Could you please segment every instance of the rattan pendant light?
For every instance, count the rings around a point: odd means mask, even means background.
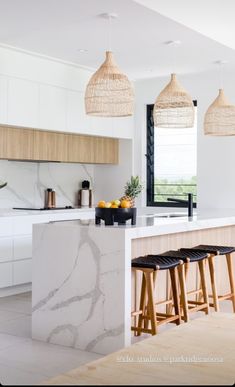
[[[175,74],[171,74],[171,80],[158,96],[154,105],[153,118],[154,116],[154,124],[156,127],[169,128],[189,128],[194,126],[194,115],[195,117],[193,101],[191,97],[181,85],[178,81]]]
[[[220,73],[221,81],[220,79],[221,87],[219,93],[217,97],[214,101],[209,107],[205,115],[204,120],[204,134],[214,136],[231,136],[235,135],[235,105],[233,105],[229,102],[224,93],[222,86],[223,82],[222,81],[222,65],[228,62],[224,61],[218,61],[214,63],[221,65],[220,66]]]
[[[87,115],[106,117],[124,117],[133,115],[134,105],[134,93],[132,85],[127,76],[120,71],[115,62],[113,56],[113,54],[110,50],[106,52],[106,58],[104,62],[91,78],[86,88],[85,97],[85,107]],[[111,21],[111,19],[118,16],[114,14],[102,14],[101,16]]]

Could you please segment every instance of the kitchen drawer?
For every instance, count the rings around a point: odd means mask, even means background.
[[[24,236],[14,237],[13,244],[14,248],[13,249],[13,259],[16,260],[21,259],[32,258],[32,235],[27,235],[29,236]]]
[[[5,218],[4,220],[3,216],[0,220],[0,237],[5,236],[11,236],[13,231],[13,227],[12,220],[11,218]]]
[[[31,282],[32,280],[32,259],[29,259],[25,260],[13,262],[13,285],[17,285]]]
[[[0,288],[9,287],[7,286],[12,286],[13,281],[12,270],[12,262],[8,262],[6,263],[0,263]]]
[[[14,219],[13,228],[13,235],[23,235],[32,234],[32,225],[35,223],[45,223],[49,221],[49,216],[47,215],[37,215],[33,216],[19,216],[18,218]]]
[[[2,262],[11,261],[13,258],[13,242],[12,238],[0,238],[0,262]]]

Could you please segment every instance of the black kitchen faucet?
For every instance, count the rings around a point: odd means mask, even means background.
[[[193,195],[192,193],[188,193],[188,200],[179,199],[173,198],[167,198],[168,201],[179,203],[187,204],[188,208],[188,217],[192,217],[193,215]]]

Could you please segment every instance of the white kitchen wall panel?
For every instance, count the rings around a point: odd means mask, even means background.
[[[12,236],[13,232],[13,223],[12,218],[8,218],[7,216],[6,218],[2,217],[0,223],[0,237],[5,236]]]
[[[17,262],[13,262],[13,280],[12,282],[13,286],[25,283],[27,283],[31,282],[32,278],[32,259],[28,259]]]
[[[10,78],[8,88],[8,124],[13,125],[29,127],[33,128],[37,128],[39,124],[39,86],[37,83],[18,79]]]
[[[0,262],[4,262],[11,261],[13,258],[13,241],[11,237],[6,237],[8,238],[0,238]]]
[[[13,242],[14,260],[18,260],[32,257],[32,235],[27,235],[29,236],[24,236],[14,237]]]
[[[89,125],[90,127],[89,118],[85,113],[84,98],[84,93],[75,91],[68,91],[67,101],[68,105],[67,116],[67,124],[68,132],[76,133],[80,133],[83,131],[89,133]]]
[[[39,111],[39,128],[57,130],[66,131],[67,127],[67,94],[66,90],[57,87],[46,85],[40,85],[40,99],[39,106],[40,104]]]
[[[10,263],[1,263],[0,266],[0,288],[9,287],[7,286],[12,286],[13,281],[12,272],[13,274],[12,267],[12,263],[8,262]]]
[[[7,77],[1,76],[0,77],[0,123],[5,124],[7,123],[7,101],[8,85],[8,81]]]

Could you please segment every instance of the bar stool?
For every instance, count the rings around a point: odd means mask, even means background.
[[[158,255],[149,255],[137,258],[132,260],[132,267],[134,270],[138,270],[142,272],[142,282],[140,300],[139,310],[131,312],[131,317],[135,317],[138,316],[138,324],[130,328],[136,332],[138,336],[142,333],[150,333],[153,335],[157,334],[158,325],[165,323],[172,322],[178,325],[181,323],[181,319],[179,295],[177,283],[176,271],[178,267],[180,283],[180,288],[182,299],[182,305],[185,315],[187,312],[187,302],[184,276],[183,263],[180,259],[169,257],[165,257]],[[156,310],[156,303],[154,297],[154,289],[158,270],[169,270],[171,280],[173,304],[175,314],[159,313]],[[166,300],[160,304],[166,304],[170,301]],[[151,329],[148,328],[149,320],[151,324]]]
[[[183,318],[185,322],[189,321],[189,313],[199,311],[204,311],[207,315],[209,312],[209,301],[206,282],[205,273],[205,268],[204,263],[210,255],[206,252],[188,249],[181,249],[177,251],[169,251],[159,255],[163,257],[167,256],[168,257],[177,258],[184,261],[185,274],[185,282],[186,280],[188,271],[191,263],[197,263],[198,265],[200,276],[201,284],[200,288],[191,291],[187,291],[187,296],[202,294],[203,301],[193,300],[187,300],[187,306],[186,313],[184,313]],[[171,304],[168,308],[169,313],[171,311],[172,305]],[[174,291],[170,288],[170,295]],[[183,301],[181,296],[181,305]]]
[[[190,249],[186,249],[187,251],[192,250],[190,251],[203,252],[209,254],[208,261],[210,276],[211,283],[212,295],[208,295],[214,300],[210,305],[210,306],[214,307],[215,311],[220,311],[219,305],[219,301],[226,300],[231,300],[233,306],[233,310],[235,314],[235,286],[233,266],[232,257],[232,253],[235,252],[235,247],[224,246],[204,245],[199,245]],[[230,293],[218,296],[218,295],[215,270],[214,261],[215,256],[222,256],[226,256],[227,265],[228,273],[228,278],[230,286]],[[185,250],[184,248],[180,250]]]

